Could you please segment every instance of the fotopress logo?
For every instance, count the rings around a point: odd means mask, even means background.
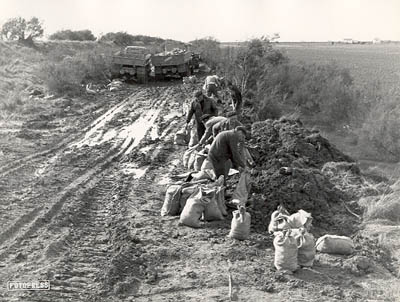
[[[30,290],[50,290],[50,281],[46,280],[41,280],[43,281],[8,281],[7,285],[8,291]]]

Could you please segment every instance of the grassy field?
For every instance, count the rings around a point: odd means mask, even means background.
[[[348,68],[353,76],[357,86],[362,88],[375,82],[380,82],[384,90],[389,90],[399,85],[400,81],[400,44],[374,44],[358,45],[336,44],[332,45],[327,43],[282,43],[277,45],[278,48],[284,51],[293,62],[300,62],[321,64],[325,64],[335,62],[341,67]]]

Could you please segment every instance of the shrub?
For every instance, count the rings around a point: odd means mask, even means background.
[[[96,38],[90,30],[81,30],[77,31],[67,30],[62,30],[56,32],[49,36],[50,41],[51,40],[61,40],[82,41],[94,41],[97,39]]]
[[[283,114],[283,107],[282,109],[280,98],[282,97],[275,91],[271,91],[271,93],[264,95],[264,99],[258,104],[260,104],[260,108],[258,108],[257,112],[257,116],[259,120],[274,119],[279,119]]]
[[[21,17],[13,18],[10,19],[2,25],[0,33],[1,37],[6,40],[32,41],[35,38],[41,37],[44,31],[41,23],[37,17],[33,17],[28,21]]]
[[[365,145],[369,145],[377,150],[377,153],[381,155],[382,159],[399,161],[400,159],[400,94],[393,93],[392,95],[388,95],[381,100],[376,102],[371,108],[364,122],[358,131],[361,140]]]
[[[190,42],[194,51],[200,53],[203,60],[210,68],[214,69],[218,68],[224,70],[223,63],[224,63],[221,54],[220,42],[212,37],[206,37],[204,38],[195,40]]]
[[[273,100],[279,103],[278,107],[285,108],[284,113],[299,112],[300,118],[310,124],[318,124],[333,128],[350,122],[354,114],[358,109],[358,102],[357,93],[352,84],[352,79],[347,70],[340,69],[335,64],[323,65],[294,65],[281,60],[279,64],[269,63],[265,68],[257,83],[257,99],[260,109],[264,107],[264,101],[271,102],[271,98],[267,98],[264,96],[274,94]]]
[[[400,223],[400,208],[399,191],[386,195],[382,195],[378,200],[374,199],[369,200],[369,202],[365,202],[366,209],[364,214],[365,220],[376,220],[380,219],[384,220],[388,220],[395,223]]]
[[[81,93],[85,84],[95,81],[95,82],[104,81],[110,77],[111,58],[97,51],[85,51],[70,57],[66,57],[62,60],[58,62],[57,61],[47,62],[42,69],[42,76],[49,90],[60,94],[77,95]]]

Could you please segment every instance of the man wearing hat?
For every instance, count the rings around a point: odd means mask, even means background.
[[[245,159],[243,155],[240,151],[240,145],[243,145],[247,134],[244,126],[239,126],[232,130],[223,131],[216,136],[210,148],[208,155],[208,160],[212,163],[215,174],[217,178],[222,175],[224,175],[224,185],[226,185],[226,179],[228,175],[230,165],[228,164],[229,160],[232,162],[232,166],[240,171],[246,168],[246,163]]]
[[[218,110],[214,100],[203,95],[202,91],[197,91],[194,95],[194,99],[191,104],[187,115],[186,124],[186,129],[194,114],[195,118],[198,138],[200,139],[203,135],[205,131],[205,127],[201,119],[204,114],[208,114],[211,116],[218,116]]]

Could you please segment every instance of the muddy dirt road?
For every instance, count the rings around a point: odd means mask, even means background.
[[[180,85],[138,86],[125,91],[126,97],[112,103],[104,103],[101,113],[93,120],[89,119],[73,132],[67,133],[38,152],[13,156],[13,161],[2,160],[0,168],[0,226],[0,269],[0,301],[228,301],[228,258],[233,264],[233,298],[242,301],[366,301],[370,297],[378,297],[383,294],[374,289],[394,278],[386,269],[378,267],[368,274],[346,270],[343,264],[348,260],[326,256],[319,257],[314,270],[301,270],[293,276],[277,274],[273,268],[273,253],[272,238],[265,232],[253,232],[249,240],[239,242],[227,238],[231,220],[208,223],[200,230],[179,226],[176,217],[159,217],[167,185],[173,182],[173,175],[184,172],[180,161],[184,148],[173,145],[173,135],[184,125],[183,104],[194,90]],[[6,283],[12,281],[50,280],[50,291],[6,291]]]

